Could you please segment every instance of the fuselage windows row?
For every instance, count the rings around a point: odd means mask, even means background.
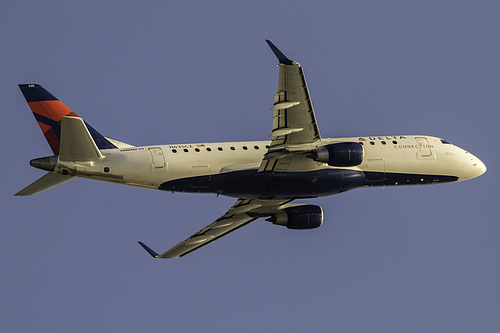
[[[382,146],[383,145],[386,145],[387,144],[386,141],[381,141]],[[375,141],[370,141],[371,146],[372,145],[375,145]],[[393,144],[397,144],[397,141],[393,140],[395,141],[392,141]]]
[[[171,151],[172,153],[176,153],[179,151],[176,149],[172,149]],[[242,146],[242,149],[246,151],[249,148],[246,146]],[[213,150],[209,147],[208,146],[205,150],[209,152]],[[235,151],[236,149],[233,145],[232,147],[231,145],[230,150]],[[253,147],[255,150],[259,150],[260,148],[259,146],[255,146]],[[223,151],[223,149],[222,147],[218,147],[217,150],[219,151]],[[189,152],[189,150],[188,148],[184,148],[183,151],[185,152]],[[194,151],[196,152],[200,152],[200,150],[199,148],[195,148]],[[268,147],[270,146],[266,146],[266,149],[270,148]]]

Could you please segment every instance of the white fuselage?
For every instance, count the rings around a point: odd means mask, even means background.
[[[204,176],[215,177],[241,171],[258,170],[270,141],[249,141],[241,142],[161,145],[101,150],[105,158],[99,161],[78,163],[60,161],[55,171],[68,173],[75,176],[145,188],[175,190],[170,187],[161,188],[162,184],[182,180],[182,184]],[[333,167],[325,163],[316,162],[304,157],[305,163],[299,163],[287,170],[286,174],[294,174],[312,172],[320,170],[355,170],[363,173],[367,179],[361,186],[374,186],[397,185],[459,181],[476,177],[485,172],[486,168],[480,160],[466,151],[435,137],[427,136],[379,136],[375,137],[335,138],[321,140],[311,148],[339,142],[359,142],[363,144],[364,154],[362,163],[358,166],[345,168]],[[191,192],[215,192],[194,186],[192,190],[183,185],[178,191]],[[317,196],[332,194],[328,192],[318,192]],[[245,194],[226,194],[241,197]],[[242,178],[247,175],[241,172]]]

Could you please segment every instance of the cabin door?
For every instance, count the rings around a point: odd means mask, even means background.
[[[428,158],[432,156],[432,151],[431,146],[428,141],[427,138],[423,137],[417,137],[414,139],[416,139],[419,150],[419,157]]]
[[[166,165],[165,159],[164,156],[162,149],[158,147],[153,147],[155,148],[149,148],[150,154],[151,154],[153,167],[156,169],[160,169],[165,167]]]

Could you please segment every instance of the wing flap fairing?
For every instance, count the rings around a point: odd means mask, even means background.
[[[271,109],[272,110],[284,110],[288,109],[292,107],[300,104],[300,102],[290,102],[284,101],[286,102],[280,102],[274,105]]]
[[[276,129],[268,136],[274,139],[280,136],[285,136],[293,133],[297,133],[303,131],[303,128],[283,128],[279,129]]]

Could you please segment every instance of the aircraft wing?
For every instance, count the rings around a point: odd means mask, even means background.
[[[296,147],[306,144],[311,144],[321,139],[303,70],[300,64],[289,59],[270,41],[266,40],[279,61],[279,69],[278,92],[275,94],[273,110],[273,124],[271,136],[272,140],[267,153],[259,169],[260,172],[265,171],[286,171],[289,164],[288,158],[293,158],[289,153],[289,148],[293,146]]]
[[[194,251],[236,230],[261,217],[270,216],[281,206],[293,200],[253,200],[239,199],[225,214],[214,222],[205,227],[187,239],[183,241],[161,254],[157,253],[142,242],[138,242],[149,254],[155,258],[172,258],[181,257]]]

